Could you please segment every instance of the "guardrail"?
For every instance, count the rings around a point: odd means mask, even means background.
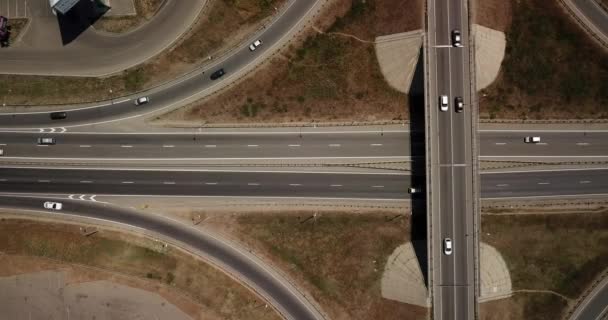
[[[559,0],[558,2],[567,12],[585,31],[591,35],[593,39],[606,49],[608,49],[608,38],[604,35],[603,37],[599,35],[591,28],[576,14],[572,8],[572,3],[567,0]],[[587,0],[592,1],[594,0]]]
[[[578,310],[583,301],[585,301],[592,292],[596,289],[598,285],[605,281],[608,281],[608,269],[605,269],[584,292],[580,295],[575,304],[573,304],[569,311],[565,313],[563,319],[565,320],[570,319],[574,319],[572,317],[574,313]]]
[[[480,191],[479,174],[479,161],[478,132],[479,106],[476,89],[475,39],[472,35],[472,13],[467,6],[468,17],[469,41],[468,52],[469,50],[469,88],[470,110],[472,130],[471,134],[472,170],[472,199],[473,227],[473,235],[474,284],[473,282],[474,290],[474,319],[479,319],[479,312],[478,301],[481,294],[480,257],[480,234],[481,230],[480,217],[480,200],[481,195]]]

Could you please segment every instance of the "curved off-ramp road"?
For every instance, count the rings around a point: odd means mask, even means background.
[[[107,223],[116,223],[133,227],[144,230],[152,235],[185,248],[200,256],[213,262],[237,277],[266,299],[287,319],[302,320],[324,319],[320,312],[294,287],[285,279],[279,276],[268,267],[218,238],[180,222],[154,214],[143,214],[133,210],[129,210],[106,204],[84,201],[61,199],[64,209],[60,212],[54,212],[57,218],[63,218],[71,216],[87,219],[102,220]],[[43,202],[50,198],[27,196],[12,196],[0,195],[0,207],[24,210],[42,211]]]
[[[252,53],[248,48],[249,43],[244,43],[227,56],[220,59],[204,71],[190,74],[161,87],[142,93],[150,97],[150,103],[142,106],[135,106],[133,102],[134,96],[107,101],[92,105],[66,107],[65,111],[69,111],[67,119],[59,121],[51,121],[48,112],[15,112],[9,106],[0,111],[0,127],[9,128],[63,127],[68,128],[98,124],[141,117],[170,108],[177,107],[197,100],[227,85],[237,76],[254,68],[255,64],[274,51],[294,34],[313,10],[324,2],[320,0],[291,0],[286,3],[283,13],[254,38],[264,41],[262,46]],[[227,75],[215,81],[210,80],[209,74],[216,69],[221,67],[225,69]],[[0,50],[0,61],[4,59]],[[0,69],[4,68],[0,62]]]
[[[177,40],[195,21],[207,0],[190,0],[186,1],[166,0],[159,12],[152,20],[133,31],[122,35],[114,35],[98,32],[90,26],[72,42],[63,46],[58,18],[52,14],[47,1],[37,1],[27,1],[31,20],[29,27],[24,30],[22,41],[15,46],[0,50],[0,73],[8,74],[75,76],[102,76],[119,72],[143,62],[161,52]]]

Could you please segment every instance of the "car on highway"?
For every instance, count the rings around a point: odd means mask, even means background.
[[[456,112],[462,112],[464,108],[464,102],[462,97],[456,97],[455,100],[455,108]]]
[[[258,40],[254,41],[251,45],[250,43],[249,50],[251,51],[255,51],[257,47],[259,47],[262,43],[262,41],[261,40]]]
[[[446,255],[451,255],[453,250],[452,244],[452,240],[449,238],[445,238],[443,248],[445,256]]]
[[[222,68],[212,73],[210,77],[211,80],[216,80],[223,76],[225,73],[224,69]]]
[[[415,194],[420,192],[421,190],[419,188],[411,187],[409,188],[408,189],[408,193],[411,194]]]
[[[62,203],[58,202],[54,202],[48,201],[46,203],[45,201],[43,205],[45,209],[53,210],[57,210],[58,211],[62,209]]]
[[[444,112],[447,111],[448,111],[448,99],[447,95],[441,95],[439,99],[440,106],[440,110]]]
[[[143,96],[136,99],[134,103],[138,106],[141,105],[146,104],[150,101],[148,97],[147,96]]]
[[[0,156],[3,156],[4,154],[4,150],[2,149],[0,149]]]
[[[460,31],[456,29],[452,31],[452,45],[455,47],[460,47],[462,46],[462,42],[461,35]]]
[[[527,143],[540,143],[541,139],[541,137],[537,136],[528,136],[524,138],[524,142]]]
[[[53,112],[51,113],[50,114],[50,118],[53,120],[59,120],[67,118],[67,112]]]
[[[55,138],[46,137],[44,138],[40,137],[42,138],[38,138],[38,144],[41,145],[54,145],[56,143]]]

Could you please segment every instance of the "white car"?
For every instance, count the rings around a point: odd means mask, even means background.
[[[441,95],[440,98],[440,110],[444,112],[448,111],[448,99],[447,95]]]
[[[528,136],[524,138],[524,142],[527,143],[540,143],[541,139],[539,136]]]
[[[0,149],[0,156],[3,156],[4,154],[4,150],[2,149]]]
[[[415,194],[420,192],[420,189],[412,187],[408,188],[408,193],[411,194]]]
[[[462,45],[461,34],[459,30],[453,30],[452,33],[452,43],[454,47],[461,47]]]
[[[58,211],[62,209],[62,203],[56,202],[52,202],[48,201],[43,203],[45,204],[43,205],[45,209],[53,210],[57,210]]]
[[[449,238],[445,238],[444,241],[444,254],[447,255],[451,255],[453,250],[452,245],[452,240]]]
[[[145,104],[149,102],[149,98],[145,96],[144,97],[140,97],[135,100],[135,105],[141,105]]]
[[[253,51],[262,44],[262,41],[261,40],[258,40],[254,41],[251,45],[250,43],[249,50],[252,51]]]

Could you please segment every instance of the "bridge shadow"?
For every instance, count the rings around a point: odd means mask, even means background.
[[[411,211],[411,231],[410,238],[426,284],[428,287],[428,260],[427,243],[428,239],[427,234],[426,177],[425,119],[425,117],[424,72],[424,53],[421,46],[418,60],[410,88],[408,99],[409,99],[410,123],[410,154],[412,158],[411,167],[411,186],[419,188],[422,191],[412,196]]]
[[[67,45],[73,41],[104,15],[110,8],[104,4],[99,0],[80,0],[73,8],[64,15],[58,12],[57,17],[63,45]]]

